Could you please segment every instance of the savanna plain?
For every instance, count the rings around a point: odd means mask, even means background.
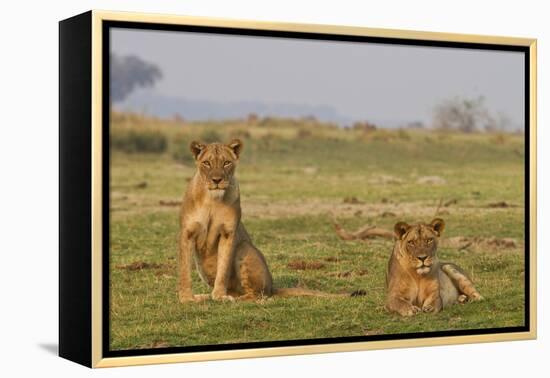
[[[524,195],[524,134],[417,129],[376,129],[367,125],[346,129],[310,118],[296,119],[251,117],[217,122],[186,122],[181,119],[162,120],[133,114],[111,113],[110,196],[110,349],[116,350],[356,336],[520,326],[524,324]],[[363,289],[365,296],[341,298],[271,298],[248,302],[214,302],[180,304],[177,298],[177,245],[181,199],[195,168],[188,145],[192,140],[228,142],[234,136],[245,143],[236,175],[241,189],[242,220],[257,247],[265,254],[276,287],[300,287],[344,294]],[[437,216],[447,221],[439,250],[439,260],[455,262],[469,274],[486,300],[445,308],[441,313],[402,318],[385,311],[385,271],[394,241],[385,238],[344,241],[335,233],[334,222],[351,232],[368,225],[391,230],[397,221],[426,222]],[[210,292],[194,271],[193,286],[194,293]]]

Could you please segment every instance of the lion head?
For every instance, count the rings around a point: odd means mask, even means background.
[[[436,218],[428,224],[419,223],[421,224],[410,225],[404,222],[397,222],[394,227],[394,232],[398,245],[400,258],[405,261],[406,265],[420,275],[428,274],[432,269],[432,267],[437,258],[436,254],[438,239],[445,228],[445,223],[442,219]]]
[[[236,167],[243,145],[239,139],[233,139],[230,143],[226,144],[218,143],[213,143],[207,144],[196,141],[191,142],[190,149],[194,156],[199,174],[211,194],[215,196],[222,196],[230,184],[235,171]]]

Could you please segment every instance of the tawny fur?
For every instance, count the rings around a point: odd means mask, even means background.
[[[256,248],[241,221],[241,211],[239,186],[234,174],[242,148],[242,142],[236,139],[226,145],[218,143],[207,144],[191,142],[191,151],[195,157],[197,169],[189,184],[182,203],[180,219],[179,264],[178,294],[180,302],[201,301],[209,298],[209,295],[194,295],[192,289],[191,271],[193,259],[201,279],[212,289],[211,298],[215,300],[254,299],[276,295],[285,296],[314,296],[329,297],[346,295],[331,294],[299,288],[273,289],[272,277],[263,254]]]
[[[394,230],[396,241],[388,265],[386,280],[387,292],[386,308],[403,316],[411,316],[419,312],[439,312],[445,307],[455,303],[461,303],[467,300],[481,300],[481,296],[467,275],[455,264],[439,262],[437,255],[438,240],[444,228],[445,224],[443,220],[436,218],[429,224],[423,224],[409,225],[403,222],[399,222],[395,225]]]

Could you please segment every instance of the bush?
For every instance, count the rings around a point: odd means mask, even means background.
[[[381,129],[377,129],[370,134],[370,140],[380,142],[389,142],[393,139],[395,138],[395,134],[387,130]]]
[[[158,131],[150,130],[112,130],[110,134],[110,145],[112,149],[122,151],[128,153],[161,153],[166,151],[167,147],[167,139],[165,135]]]
[[[186,136],[181,134],[176,136],[173,140],[172,147],[171,145],[172,155],[171,153],[173,159],[181,163],[191,163],[194,159],[192,154],[190,150],[190,146],[191,140]]]
[[[259,116],[255,113],[249,113],[247,117],[247,123],[252,125],[256,125],[257,124],[259,120]]]
[[[377,126],[374,124],[367,121],[361,122],[358,121],[353,124],[353,129],[362,131],[366,133],[369,133],[373,131],[377,130]]]
[[[312,133],[311,130],[303,128],[300,128],[297,132],[296,137],[299,139],[306,139],[312,137]]]
[[[499,145],[505,144],[507,142],[508,138],[504,133],[496,133],[491,139],[491,143]]]
[[[411,140],[411,136],[410,135],[407,131],[403,129],[400,129],[397,131],[397,135],[400,139],[405,140]]]
[[[200,136],[200,141],[201,141],[205,143],[213,143],[217,142],[221,143],[222,141],[222,137],[220,133],[215,130],[210,129],[206,129],[208,130],[203,131]]]
[[[249,139],[253,136],[251,134],[248,130],[242,129],[238,129],[233,131],[230,133],[230,139],[238,138],[239,139]]]

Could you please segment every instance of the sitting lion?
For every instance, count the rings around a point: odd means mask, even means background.
[[[409,225],[403,222],[399,222],[393,227],[396,240],[392,254],[389,261],[386,278],[387,294],[386,308],[403,316],[411,316],[421,311],[428,312],[439,312],[442,308],[457,302],[462,303],[468,300],[481,300],[481,296],[465,273],[455,264],[439,262],[436,252],[439,238],[445,227],[444,220],[436,218],[429,224],[423,224]]]
[[[180,220],[181,224],[178,260],[179,264],[179,272],[178,293],[180,302],[198,301],[207,299],[209,295],[194,295],[192,291],[191,268],[193,258],[202,281],[213,288],[211,296],[215,300],[254,299],[259,297],[276,295],[285,296],[317,296],[328,297],[345,295],[323,293],[318,291],[297,288],[273,289],[272,277],[263,254],[254,246],[241,220],[241,211],[239,186],[234,174],[243,146],[241,140],[235,139],[228,144],[215,143],[205,144],[195,141],[191,143],[190,148],[195,158],[197,169],[189,184],[182,203]]]

